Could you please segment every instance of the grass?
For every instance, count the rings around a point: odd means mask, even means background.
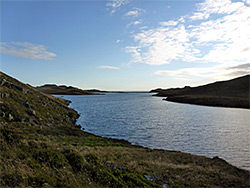
[[[28,86],[4,74],[1,74],[1,92],[5,95],[1,95],[0,140],[0,186],[3,187],[162,187],[163,185],[169,187],[249,187],[249,180],[250,176],[249,171],[239,169],[216,157],[211,159],[201,156],[197,156],[185,153],[150,149],[131,145],[126,141],[104,138],[87,133],[81,130],[75,126],[75,121],[78,116],[77,112],[67,107],[67,101],[43,94]],[[29,121],[23,121],[26,117]],[[9,118],[9,114],[14,118]]]

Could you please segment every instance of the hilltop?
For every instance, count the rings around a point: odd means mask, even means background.
[[[75,87],[62,85],[58,86],[54,84],[44,84],[46,85],[36,87],[36,89],[42,92],[47,94],[62,95],[92,95],[95,94],[90,91],[80,89]]]
[[[159,88],[155,90],[151,90],[151,92],[156,92],[158,93],[154,96],[167,97],[165,100],[175,102],[195,104],[201,105],[214,106],[232,107],[245,108],[250,108],[250,104],[249,100],[250,98],[249,94],[250,92],[249,85],[250,75],[240,77],[225,81],[221,81],[201,86],[195,87],[191,87],[187,86],[183,88],[179,88],[161,89]]]
[[[218,157],[210,158],[172,151],[155,150],[131,145],[128,141],[104,138],[82,131],[80,125],[76,125],[76,120],[79,116],[77,112],[67,106],[69,101],[49,95],[43,93],[26,84],[22,83],[15,79],[1,72],[0,77],[1,94],[0,97],[1,110],[0,119],[0,145],[1,149],[0,158],[0,183],[1,187],[164,187],[249,187],[250,172],[233,166]]]

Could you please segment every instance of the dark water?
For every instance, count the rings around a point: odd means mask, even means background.
[[[213,107],[174,103],[164,101],[160,98],[150,96],[153,94],[141,93],[119,94],[113,93],[104,95],[82,96],[63,96],[63,98],[73,101],[70,106],[78,111],[81,115],[77,122],[85,128],[85,131],[106,137],[124,139],[133,143],[152,148],[181,151],[211,157],[218,156],[226,160],[233,165],[250,170],[250,110],[244,109]]]

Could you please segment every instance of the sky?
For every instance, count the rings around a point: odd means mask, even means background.
[[[1,14],[0,62],[1,71],[23,82],[36,86],[47,84],[53,84],[73,86],[84,89],[97,89],[118,91],[146,91],[157,88],[165,88],[191,86],[197,86],[221,80],[226,80],[245,75],[250,73],[250,0],[105,0],[45,0],[41,1],[35,0],[0,0]]]

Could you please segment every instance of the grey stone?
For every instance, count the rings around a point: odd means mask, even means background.
[[[9,121],[15,120],[14,119],[14,118],[10,113],[9,115]]]

